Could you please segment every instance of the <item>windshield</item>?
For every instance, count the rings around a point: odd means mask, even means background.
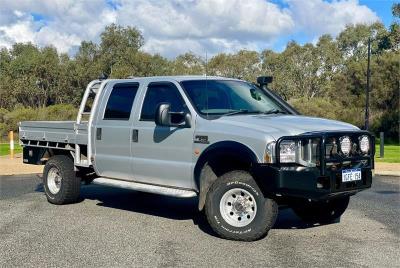
[[[180,82],[198,111],[198,112],[204,115],[230,115],[244,113],[264,113],[268,114],[273,113],[288,113],[285,109],[265,93],[265,91],[249,83],[235,80],[190,80]]]

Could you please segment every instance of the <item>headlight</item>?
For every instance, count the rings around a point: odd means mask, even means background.
[[[294,141],[293,141],[287,140],[289,141],[284,141],[280,143],[280,162],[283,163],[292,163],[296,162],[296,145]]]
[[[359,139],[359,145],[361,152],[365,154],[368,153],[368,152],[370,148],[370,142],[368,136],[364,135],[365,136],[360,136]]]
[[[340,143],[341,152],[345,155],[349,155],[351,150],[351,141],[349,137],[348,136],[344,136],[339,139]]]

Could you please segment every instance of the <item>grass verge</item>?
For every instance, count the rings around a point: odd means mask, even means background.
[[[10,153],[10,151],[9,144],[7,143],[3,143],[1,144],[0,145],[0,156],[7,155],[11,154]],[[14,146],[15,150],[14,148],[14,153],[20,153],[22,152],[22,148],[18,143],[17,141]]]
[[[376,162],[396,163],[400,163],[400,145],[385,145],[384,148],[384,158],[380,158],[379,155],[380,151],[380,147],[381,146],[377,145],[376,146],[375,158]]]

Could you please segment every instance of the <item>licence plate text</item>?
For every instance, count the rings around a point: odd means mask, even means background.
[[[342,170],[342,182],[344,182],[357,181],[362,179],[361,170],[362,169],[344,169],[346,170]]]

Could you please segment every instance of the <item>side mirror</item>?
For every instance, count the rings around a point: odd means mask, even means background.
[[[266,86],[270,83],[272,83],[273,79],[273,77],[271,76],[261,76],[257,78],[257,84],[261,87]]]
[[[163,126],[181,127],[185,127],[190,128],[191,126],[191,117],[189,113],[181,112],[171,112],[170,110],[170,106],[172,106],[168,103],[161,103],[157,108],[155,116],[155,121],[156,125]]]

